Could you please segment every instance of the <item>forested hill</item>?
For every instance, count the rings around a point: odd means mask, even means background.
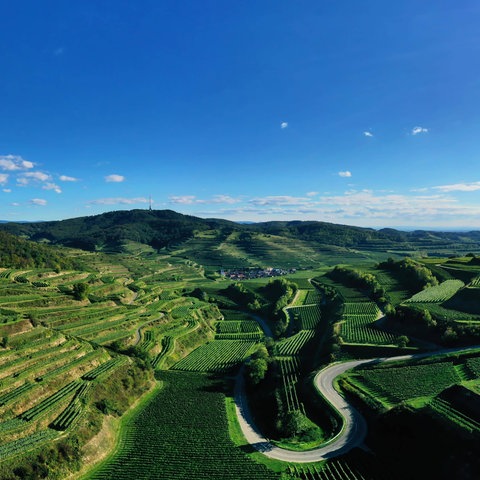
[[[61,269],[74,267],[72,260],[60,252],[53,248],[23,239],[0,230],[0,268],[44,268]]]
[[[74,247],[92,251],[100,249],[113,250],[121,249],[125,241],[133,241],[149,245],[157,249],[179,244],[194,237],[204,235],[208,231],[210,236],[217,238],[218,244],[227,241],[231,234],[244,239],[258,235],[271,235],[308,242],[312,247],[324,245],[382,250],[394,249],[413,250],[431,249],[456,246],[466,251],[480,251],[480,232],[436,232],[423,230],[408,232],[391,229],[378,230],[317,221],[277,221],[248,224],[242,224],[220,219],[203,219],[198,217],[180,214],[171,210],[145,210],[135,209],[126,211],[114,211],[102,214],[57,221],[26,223],[1,223],[0,229],[35,241]]]

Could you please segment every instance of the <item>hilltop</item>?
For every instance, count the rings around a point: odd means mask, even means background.
[[[392,251],[428,253],[440,254],[444,251],[475,252],[480,251],[480,232],[443,232],[420,230],[409,232],[388,228],[379,230],[318,221],[273,221],[248,224],[213,218],[205,219],[193,216],[181,214],[171,210],[147,210],[136,209],[124,211],[114,211],[97,215],[54,221],[23,223],[8,222],[0,224],[0,229],[33,241],[83,249],[89,251],[124,251],[128,242],[135,242],[157,249],[177,247],[183,244],[186,248],[192,240],[208,243],[209,248],[213,246],[251,252],[259,242],[264,244],[270,237],[275,245],[281,243],[287,245],[294,240],[315,249],[329,247],[334,247],[375,251]]]

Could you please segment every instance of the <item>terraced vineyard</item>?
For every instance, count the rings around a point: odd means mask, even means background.
[[[74,253],[85,262],[85,270],[54,271],[47,269],[1,269],[0,274],[0,479],[34,461],[39,462],[44,450],[59,447],[53,453],[68,451],[69,441],[79,450],[93,430],[100,427],[105,418],[121,417],[131,403],[141,397],[158,376],[157,390],[141,408],[125,417],[118,453],[84,478],[123,478],[320,479],[353,480],[382,478],[377,472],[345,457],[312,465],[274,465],[271,469],[252,460],[251,448],[240,438],[236,447],[230,440],[225,405],[232,417],[230,378],[264,343],[269,357],[266,382],[277,382],[270,410],[281,404],[281,414],[301,413],[310,422],[309,413],[327,431],[337,421],[324,418],[328,409],[309,398],[305,378],[332,360],[351,357],[382,348],[382,353],[397,350],[398,334],[383,329],[378,323],[384,303],[376,297],[377,304],[362,290],[337,283],[324,276],[330,263],[355,261],[356,266],[374,274],[385,290],[388,302],[397,307],[428,309],[440,324],[454,319],[471,336],[476,318],[470,311],[453,311],[451,305],[475,308],[479,274],[469,260],[424,261],[446,278],[439,286],[427,289],[411,297],[395,274],[372,267],[372,259],[386,256],[375,249],[365,252],[339,247],[314,248],[307,242],[288,241],[273,234],[242,235],[225,229],[218,244],[219,231],[208,231],[159,251],[130,243],[126,254]],[[463,384],[471,395],[478,391],[479,361],[473,354],[469,358],[375,369],[366,368],[354,371],[348,379],[352,391],[386,409],[400,405],[421,406],[433,416],[472,436],[479,434],[479,419],[461,403],[446,396],[449,388]],[[256,300],[250,304],[228,298],[225,290],[231,282],[220,275],[215,266],[243,267],[280,264],[291,269],[285,278],[299,286],[295,302],[272,315],[264,288],[271,278],[258,278],[244,282]],[[284,311],[289,322],[280,338],[266,339]],[[70,478],[75,460],[50,478]],[[454,327],[447,322],[435,340],[446,338]],[[308,278],[325,279],[324,289],[316,289]],[[124,391],[135,391],[128,403]],[[230,432],[236,429],[231,417]],[[302,268],[314,264],[314,271]]]

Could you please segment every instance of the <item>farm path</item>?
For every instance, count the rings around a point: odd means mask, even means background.
[[[266,337],[270,337],[273,338],[273,334],[270,327],[264,319],[257,315],[254,315],[250,314],[259,324],[262,329],[263,330]]]
[[[137,346],[139,343],[141,339],[141,329],[147,325],[159,319],[152,319],[140,325],[136,330],[135,339],[133,343],[133,346]],[[163,315],[164,314],[160,315],[163,316]]]
[[[334,379],[339,375],[350,369],[363,364],[372,363],[377,363],[418,358],[452,352],[469,350],[477,347],[444,350],[411,355],[356,360],[340,363],[334,363],[319,371],[314,378],[314,383],[319,391],[343,417],[343,428],[335,437],[323,446],[307,451],[293,451],[281,448],[275,445],[262,435],[254,423],[247,401],[242,368],[237,376],[234,396],[235,400],[237,417],[242,431],[246,439],[256,450],[270,458],[287,462],[298,463],[305,463],[321,461],[347,453],[351,449],[362,445],[367,432],[367,425],[363,416],[340,395],[334,388]]]

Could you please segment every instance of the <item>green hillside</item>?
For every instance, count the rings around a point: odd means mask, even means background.
[[[171,211],[134,210],[55,222],[2,225],[17,236],[0,230],[0,478],[8,480],[47,478],[51,480],[105,478],[268,478],[286,480],[335,478],[352,480],[394,478],[392,471],[402,472],[399,478],[412,478],[422,454],[431,466],[436,451],[443,452],[437,465],[439,473],[453,457],[462,458],[463,467],[474,471],[479,462],[466,454],[480,439],[480,353],[475,349],[480,343],[480,263],[474,234],[380,231],[314,222],[274,222],[250,225],[184,216]],[[343,421],[313,386],[312,377],[324,367],[346,361],[372,358],[371,364],[343,376],[338,385],[368,418],[367,450],[354,450],[310,465],[267,460],[248,443],[239,430],[235,400],[235,380],[244,366],[245,393],[257,426],[273,444],[292,451],[309,450],[330,442],[342,431]],[[389,369],[373,359],[417,353],[428,356],[423,362],[391,362]],[[419,438],[430,447],[413,457],[409,450],[412,438]],[[460,350],[450,357],[431,357],[446,348]],[[395,437],[399,428],[405,429],[405,439]],[[383,447],[395,441],[395,452]],[[432,467],[424,467],[424,479]]]

